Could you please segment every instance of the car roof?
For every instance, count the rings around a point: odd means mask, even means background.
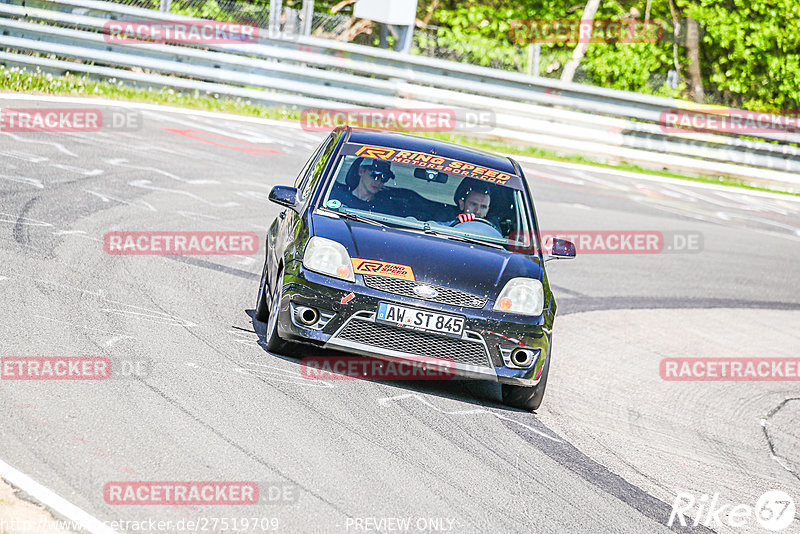
[[[437,156],[462,161],[512,174],[520,175],[518,168],[510,158],[500,156],[476,149],[468,148],[454,143],[398,132],[371,129],[346,127],[348,135],[344,142],[365,145],[374,145],[429,154],[434,149]]]

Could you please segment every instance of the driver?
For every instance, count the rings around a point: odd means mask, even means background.
[[[454,224],[468,222],[477,219],[485,219],[490,209],[491,197],[491,192],[488,185],[474,179],[465,178],[458,187],[455,199],[457,203],[459,211],[456,220],[450,222]]]
[[[454,196],[459,212],[455,220],[443,224],[489,237],[503,237],[495,223],[486,219],[490,210],[492,191],[489,185],[478,180],[469,178],[465,178],[459,185]]]
[[[457,203],[461,213],[457,216],[458,221],[462,223],[471,221],[477,218],[485,219],[489,211],[491,199],[490,192],[482,187],[475,189],[470,188]]]

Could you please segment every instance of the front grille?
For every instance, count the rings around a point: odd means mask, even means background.
[[[412,281],[394,278],[369,275],[364,275],[365,285],[370,288],[408,297],[455,306],[476,309],[481,309],[487,304],[487,299],[479,296],[464,292],[459,290]],[[435,289],[438,294],[436,297],[428,298],[419,296],[414,292],[414,288],[423,285]]]
[[[490,366],[484,345],[482,343],[446,337],[399,328],[363,320],[352,319],[336,337],[378,348],[393,350],[411,354],[429,357],[446,359],[451,361],[485,367]]]

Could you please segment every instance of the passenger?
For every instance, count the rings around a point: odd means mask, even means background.
[[[346,207],[369,211],[387,212],[391,203],[390,194],[383,189],[384,184],[395,177],[388,162],[370,159],[364,159],[358,168],[357,173],[348,172],[347,187],[341,186],[333,188],[330,199],[338,200]]]

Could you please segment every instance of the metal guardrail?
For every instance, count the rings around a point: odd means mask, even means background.
[[[800,135],[790,132],[756,132],[743,136],[693,132],[668,133],[659,124],[666,109],[718,113],[720,109],[670,99],[576,84],[566,84],[521,74],[312,38],[287,41],[260,36],[256,44],[189,45],[110,43],[104,36],[104,25],[110,20],[186,21],[187,17],[93,0],[25,0],[0,0],[0,48],[17,52],[0,52],[0,63],[61,73],[69,71],[149,86],[165,86],[239,97],[262,103],[305,108],[396,107],[400,108],[446,106],[459,110],[493,110],[496,115],[495,129],[473,135],[529,143],[547,149],[702,174],[725,175],[793,190],[800,190]]]

